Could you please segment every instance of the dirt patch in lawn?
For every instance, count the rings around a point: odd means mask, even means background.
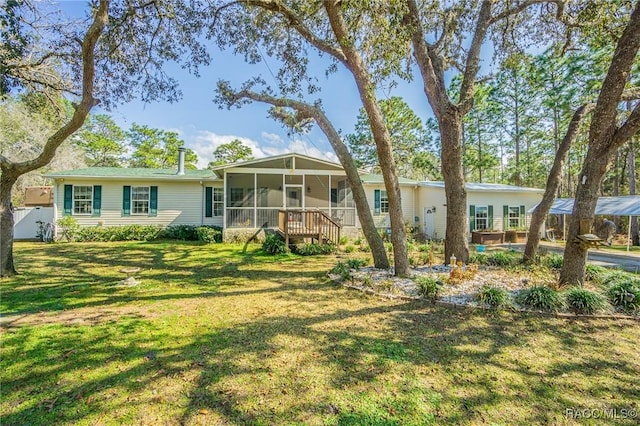
[[[55,324],[60,325],[95,325],[125,318],[151,318],[156,316],[157,314],[147,309],[126,306],[117,308],[111,307],[107,308],[95,307],[88,307],[69,310],[49,312],[45,311],[36,313],[21,314],[5,316],[0,317],[0,330],[15,328],[26,326],[31,326]]]

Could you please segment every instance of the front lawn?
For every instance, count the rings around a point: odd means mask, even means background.
[[[451,309],[418,302],[383,300],[337,286],[325,274],[336,262],[336,256],[301,257],[294,255],[262,256],[258,246],[224,245],[166,242],[126,242],[122,243],[15,244],[16,264],[23,274],[1,282],[2,342],[0,368],[2,425],[99,424],[331,424],[348,425],[461,424],[574,424],[566,410],[591,409],[616,411],[620,424],[636,424],[637,419],[622,418],[640,408],[639,323],[626,320],[570,320],[511,312],[495,313],[463,308]],[[118,270],[128,266],[141,266],[140,285],[132,287],[118,284],[125,276]],[[589,424],[602,424],[603,418],[577,420]]]

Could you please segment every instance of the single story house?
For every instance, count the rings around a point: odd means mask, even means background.
[[[235,233],[246,233],[262,227],[277,228],[282,225],[282,214],[286,212],[321,212],[341,226],[343,234],[358,234],[359,221],[344,170],[340,164],[295,153],[291,153],[216,167],[212,170],[185,170],[181,160],[178,170],[96,167],[50,173],[48,177],[54,180],[55,219],[67,215],[75,216],[81,226],[138,224],[167,225],[214,225],[223,227],[225,238]],[[470,229],[498,229],[526,227],[527,219],[526,212],[541,200],[543,190],[503,185],[469,183],[467,187],[470,217]],[[429,238],[441,239],[445,236],[446,204],[443,182],[423,182],[401,178],[402,207],[407,225],[420,228]],[[362,173],[361,177],[376,224],[380,229],[389,227],[389,204],[382,176]]]

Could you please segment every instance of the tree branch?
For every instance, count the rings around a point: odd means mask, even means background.
[[[403,19],[403,24],[411,29],[411,37],[414,50],[414,54],[424,82],[424,89],[432,109],[437,117],[441,116],[441,106],[453,107],[453,106],[445,90],[444,71],[440,60],[433,46],[431,46],[426,42],[424,29],[420,20],[418,7],[415,0],[407,0],[408,12]]]
[[[82,126],[91,108],[99,102],[93,98],[93,92],[95,72],[95,46],[108,21],[108,10],[109,0],[101,0],[93,20],[83,40],[82,49],[83,72],[82,76],[82,97],[81,101],[75,110],[71,119],[52,135],[48,139],[40,155],[36,159],[13,164],[12,168],[14,172],[21,174],[43,167],[50,162],[61,143]]]
[[[522,3],[495,16],[491,17],[488,25],[491,25],[497,22],[510,16],[516,15],[529,7],[533,5],[544,3],[552,3],[556,4],[557,8],[556,16],[560,19],[564,13],[565,1],[561,0],[530,0]]]
[[[476,26],[470,48],[468,52],[460,92],[459,105],[463,115],[470,111],[473,106],[473,102],[475,86],[475,79],[480,67],[480,51],[490,24],[492,0],[484,0],[481,5],[480,11],[476,22]]]
[[[608,140],[605,135],[622,134],[615,130],[618,104],[620,100],[629,76],[629,72],[640,48],[640,3],[637,3],[629,21],[619,40],[606,76],[604,80],[599,94],[590,129],[590,140],[599,141]]]
[[[348,67],[348,61],[342,50],[333,46],[313,33],[304,23],[301,16],[297,15],[294,11],[277,0],[239,0],[224,5],[217,9],[214,18],[214,25],[217,20],[220,11],[234,5],[241,4],[261,8],[280,15],[289,22],[289,26],[297,31],[309,43],[319,50],[330,55]]]
[[[629,140],[640,131],[640,102],[634,108],[629,116],[623,125],[615,131],[613,138],[613,144],[617,147],[621,146]]]

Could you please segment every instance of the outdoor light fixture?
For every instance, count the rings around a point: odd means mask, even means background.
[[[311,187],[309,186],[307,186],[307,192],[311,192]]]

